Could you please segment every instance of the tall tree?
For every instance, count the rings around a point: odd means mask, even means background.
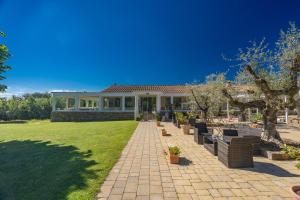
[[[299,91],[298,80],[298,74],[300,71],[300,32],[294,23],[291,23],[287,31],[281,31],[280,36],[275,45],[275,49],[270,49],[264,39],[261,43],[252,42],[252,45],[244,50],[240,49],[236,61],[238,61],[241,69],[236,78],[235,83],[253,85],[254,89],[249,90],[245,96],[247,97],[247,101],[242,101],[234,95],[232,93],[233,90],[231,84],[227,84],[227,87],[222,90],[224,95],[228,98],[231,104],[244,109],[247,108],[259,108],[263,114],[264,130],[262,135],[262,139],[279,144],[283,142],[276,128],[277,116],[278,111],[285,109],[285,108],[294,109],[296,105],[296,98],[295,98]]]
[[[9,66],[5,65],[5,62],[9,57],[10,56],[7,46],[3,44],[0,44],[0,80],[4,80],[5,78],[2,74],[8,70],[11,69]],[[7,86],[3,84],[0,84],[0,92],[4,92],[7,88]],[[2,32],[0,30],[0,37],[4,38],[5,37],[7,36]]]
[[[206,77],[206,80],[204,84],[193,83],[187,86],[190,88],[191,92],[191,99],[192,105],[196,105],[197,108],[202,111],[204,120],[207,121],[211,118],[210,117],[214,116],[218,114],[220,109],[224,102],[224,98],[222,95],[221,90],[224,84],[225,78],[225,74],[211,74]]]

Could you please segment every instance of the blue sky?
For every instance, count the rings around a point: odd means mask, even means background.
[[[222,53],[228,56],[233,56],[239,47],[245,47],[249,40],[260,40],[265,36],[271,44],[277,37],[280,29],[286,29],[289,21],[294,21],[300,27],[300,0],[253,0],[249,1],[233,0],[188,1],[174,0],[167,1],[157,0],[142,1],[88,0],[53,0],[49,1],[37,0],[18,1],[14,0],[0,0],[0,30],[6,32],[7,38],[0,41],[8,46],[12,55],[8,62],[12,69],[7,75],[5,82],[9,87],[7,95],[12,94],[21,94],[25,92],[59,90],[79,90],[98,91],[114,83],[121,84],[182,84],[197,80],[202,80],[209,73],[226,71],[229,64],[222,59]],[[229,76],[234,75],[234,69],[229,69]]]

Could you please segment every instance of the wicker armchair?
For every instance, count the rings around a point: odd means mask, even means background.
[[[212,135],[212,131],[210,128],[210,131],[207,127],[206,123],[200,122],[202,123],[197,123],[195,124],[194,133],[194,141],[198,144],[203,144],[204,142],[204,136],[210,136]]]
[[[261,155],[261,137],[259,136],[250,135],[246,135],[242,137],[247,138],[247,141],[252,145],[253,155]]]
[[[253,156],[252,145],[249,143],[248,138],[240,137],[233,137],[229,140],[222,139],[224,140],[222,140],[218,139],[218,160],[220,161],[229,168],[238,168],[249,167],[253,167]]]
[[[204,148],[205,148],[211,153],[216,156],[218,155],[218,146],[217,139],[212,136],[204,136]]]

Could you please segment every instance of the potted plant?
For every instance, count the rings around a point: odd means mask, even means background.
[[[191,126],[195,126],[196,122],[196,112],[194,111],[190,111],[192,112],[188,112],[188,122]]]
[[[292,186],[291,189],[291,191],[293,195],[295,200],[300,200],[300,186]]]
[[[190,126],[187,122],[186,124],[182,124],[181,127],[183,131],[184,134],[187,135],[190,133]]]
[[[169,151],[170,161],[171,164],[178,164],[180,159],[180,158],[179,156],[181,152],[180,151],[179,147],[175,146],[173,147],[169,147]]]
[[[250,122],[251,120],[252,124],[248,125],[252,128],[258,128],[259,126],[259,124],[258,124],[262,119],[262,114],[258,113],[254,115],[253,114],[250,118]]]
[[[161,129],[162,136],[167,136],[168,135],[166,129],[162,128],[164,129]]]
[[[185,124],[186,124],[187,117],[186,116],[185,117],[183,113],[179,112],[177,112],[176,115],[177,123],[177,127],[180,128],[180,125]]]
[[[160,126],[160,124],[162,117],[160,113],[157,113],[156,116],[156,122],[157,126]]]

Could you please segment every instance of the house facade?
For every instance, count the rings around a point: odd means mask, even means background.
[[[181,112],[185,112],[189,110],[189,100],[190,93],[188,88],[183,85],[133,85],[129,86],[113,85],[100,92],[52,92],[52,108],[51,121],[94,121],[117,120],[135,119],[142,116],[142,117],[153,118],[154,114],[158,113]]]

